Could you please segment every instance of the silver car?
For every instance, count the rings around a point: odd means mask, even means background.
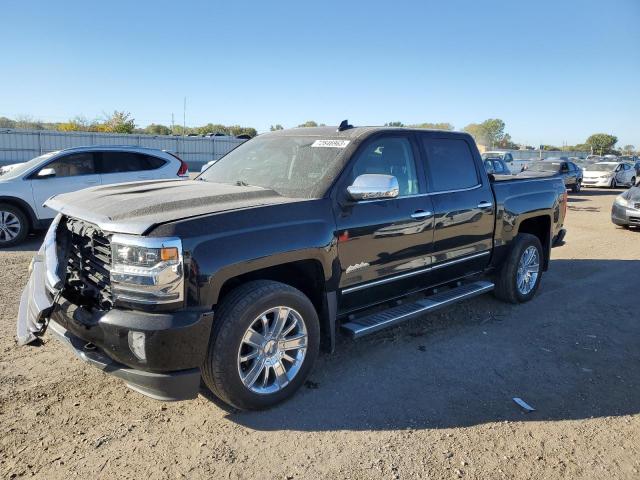
[[[612,207],[611,219],[614,224],[625,227],[632,227],[630,226],[640,227],[640,187],[636,187],[631,188],[623,193],[617,196]]]

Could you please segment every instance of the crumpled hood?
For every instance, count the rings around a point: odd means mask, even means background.
[[[290,202],[298,200],[280,196],[275,191],[251,186],[238,186],[193,180],[160,180],[117,184],[94,187],[75,192],[56,195],[45,201],[46,206],[65,215],[81,219],[95,224],[107,232],[136,234],[140,235],[156,225],[190,217],[246,208]]]

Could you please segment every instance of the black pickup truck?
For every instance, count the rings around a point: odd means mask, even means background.
[[[525,179],[487,175],[473,139],[463,133],[396,128],[352,127],[344,122],[340,127],[304,128],[264,134],[244,143],[192,181],[152,181],[104,186],[52,197],[45,205],[59,212],[31,266],[32,274],[22,296],[18,321],[18,343],[30,343],[46,328],[85,361],[125,381],[131,388],[159,400],[195,398],[203,381],[218,398],[240,409],[266,408],[292,395],[307,378],[321,349],[332,351],[339,331],[356,338],[450,304],[490,291],[504,301],[518,303],[531,300],[549,263],[550,248],[563,240],[567,197],[561,177]]]

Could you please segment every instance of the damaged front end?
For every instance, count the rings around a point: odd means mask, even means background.
[[[62,272],[60,258],[64,259],[66,255],[62,250],[65,246],[63,242],[56,242],[56,233],[60,223],[61,215],[58,215],[52,223],[45,237],[43,244],[32,260],[29,270],[30,278],[21,296],[17,324],[17,340],[19,345],[24,345],[33,342],[45,332],[47,323],[63,287],[65,273]]]

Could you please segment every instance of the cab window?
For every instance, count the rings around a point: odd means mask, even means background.
[[[354,164],[351,176],[351,183],[360,175],[367,174],[381,174],[395,176],[399,185],[399,196],[414,195],[420,193],[415,161],[411,145],[408,139],[403,137],[381,137],[370,142],[359,152]]]

